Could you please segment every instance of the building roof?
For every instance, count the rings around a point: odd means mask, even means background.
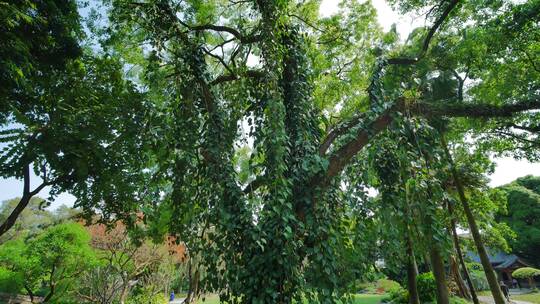
[[[510,254],[500,251],[499,251],[494,254],[488,254],[489,260],[492,265],[496,270],[505,269],[510,267],[516,263],[519,263],[525,266],[529,265],[514,254]],[[475,262],[480,263],[480,259],[477,253],[471,251],[467,251],[466,256],[470,259]]]

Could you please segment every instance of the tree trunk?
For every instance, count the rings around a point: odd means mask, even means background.
[[[28,294],[30,298],[31,303],[34,303],[34,295],[31,289],[25,284],[24,283],[24,287]]]
[[[443,134],[441,136],[441,142],[450,166],[451,171],[458,193],[461,202],[463,206],[464,210],[474,242],[476,247],[493,297],[496,304],[506,304],[505,300],[499,285],[494,271],[491,264],[486,250],[483,243],[479,230],[465,194],[464,188],[458,175],[452,158],[450,154]]]
[[[407,232],[407,254],[408,258],[407,269],[407,284],[409,295],[409,304],[420,304],[419,296],[417,288],[417,280],[418,270],[414,253],[413,246],[409,229]]]
[[[200,276],[199,270],[197,266],[195,266],[195,270],[196,271],[192,272],[193,267],[193,263],[192,260],[190,260],[188,268],[189,289],[185,300],[184,303],[189,304],[194,303],[197,297],[198,293],[198,287]],[[189,258],[192,259],[192,257]]]
[[[468,285],[469,289],[470,295],[474,304],[480,304],[473,284],[464,260],[460,245],[456,227],[456,221],[453,215],[453,209],[452,204],[448,201],[448,207],[449,215],[451,218],[450,224],[451,223],[452,236],[455,250],[464,275]]]
[[[405,217],[404,221],[406,232],[406,242],[407,264],[407,286],[409,294],[409,304],[420,304],[419,295],[417,287],[417,283],[418,269],[417,265],[413,246],[411,226],[408,221],[413,218],[412,216],[410,208],[408,195],[406,195],[405,206]]]
[[[446,275],[444,267],[444,263],[438,244],[433,244],[429,250],[432,267],[435,278],[437,290],[436,289],[437,301],[438,304],[449,304],[449,296],[446,279]]]
[[[450,269],[459,291],[459,296],[466,299],[471,299],[471,297],[466,287],[460,272],[458,263],[457,263],[456,259],[452,254],[450,257]]]
[[[30,164],[26,164],[23,169],[23,194],[21,199],[17,205],[9,215],[5,221],[0,225],[0,236],[6,233],[15,223],[17,219],[26,207],[30,201],[32,197],[39,193],[48,183],[44,182],[34,189],[35,190],[30,191]]]
[[[52,297],[54,293],[55,289],[55,285],[50,285],[50,289],[49,292],[43,300],[42,303],[48,303]]]

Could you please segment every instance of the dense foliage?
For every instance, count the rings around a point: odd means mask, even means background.
[[[26,242],[21,239],[9,241],[0,247],[0,264],[4,271],[10,274],[5,280],[15,282],[16,290],[25,291],[32,298],[37,295],[44,296],[43,301],[47,302],[55,297],[59,297],[69,289],[69,285],[73,284],[73,280],[96,262],[95,255],[89,245],[90,237],[81,225],[68,223],[54,226],[47,229],[32,239]]]
[[[20,294],[28,295],[36,300],[57,303],[100,303],[104,304],[117,303],[166,303],[164,296],[171,290],[184,290],[186,284],[189,280],[184,262],[186,257],[185,248],[180,244],[165,241],[154,243],[147,239],[139,239],[137,243],[129,236],[125,225],[117,222],[115,227],[108,227],[102,224],[93,224],[86,227],[73,221],[79,218],[78,210],[62,206],[53,211],[39,208],[45,200],[33,197],[31,206],[25,210],[9,233],[4,235],[0,247],[0,292],[13,295]],[[4,211],[17,202],[18,198],[3,202]]]
[[[389,1],[403,12],[425,11],[428,26],[415,29],[405,41],[394,28],[385,34],[378,24],[372,3],[344,0],[337,15],[320,17],[319,1],[269,0],[240,1],[162,0],[143,1],[107,0],[88,14],[87,37],[81,33],[75,2],[29,0],[7,5],[9,17],[2,30],[19,48],[2,46],[1,52],[10,53],[2,63],[1,75],[14,80],[1,88],[0,141],[6,144],[0,155],[0,176],[24,179],[23,196],[0,227],[0,235],[8,231],[34,195],[45,186],[52,186],[52,194],[71,190],[88,219],[97,211],[102,222],[122,221],[137,238],[173,236],[185,242],[191,257],[197,257],[201,290],[217,292],[230,303],[289,303],[307,298],[311,302],[331,303],[348,295],[353,281],[365,278],[374,270],[373,261],[382,257],[391,265],[407,265],[408,289],[414,292],[418,265],[433,269],[438,303],[449,304],[445,261],[453,247],[447,227],[469,226],[496,303],[504,302],[484,247],[484,239],[498,243],[507,227],[493,224],[494,212],[503,208],[499,194],[486,192],[486,183],[481,176],[491,169],[487,156],[492,151],[536,160],[538,120],[540,78],[535,64],[539,46],[540,1],[435,1],[398,0]],[[20,27],[41,25],[55,26],[45,41],[24,33]],[[35,189],[30,188],[30,169],[44,181]],[[77,53],[60,46],[86,44],[92,46]],[[42,55],[53,52],[62,63],[51,65]],[[379,190],[379,198],[368,198],[368,188]],[[418,304],[417,294],[409,297]]]
[[[504,186],[501,189],[507,193],[507,213],[499,214],[498,220],[507,224],[512,230],[516,232],[516,238],[510,241],[511,248],[517,255],[536,265],[540,265],[540,257],[537,252],[540,252],[540,178],[531,176],[528,176],[518,179],[512,183]]]

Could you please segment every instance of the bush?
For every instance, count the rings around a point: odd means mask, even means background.
[[[20,274],[14,272],[4,267],[0,266],[0,292],[10,293],[15,294],[19,293],[22,288],[23,279]]]
[[[418,275],[417,280],[417,287],[419,295],[420,301],[422,303],[433,302],[436,298],[436,285],[434,276],[432,272],[423,273]]]
[[[393,289],[393,290],[389,292],[389,294],[387,298],[383,299],[383,302],[386,302],[394,304],[407,304],[409,301],[409,294],[407,290],[403,288],[399,288],[397,289]]]
[[[381,279],[377,281],[377,292],[382,293],[390,293],[394,291],[398,291],[398,290],[402,289],[399,283],[395,281],[388,279]]]
[[[532,278],[536,276],[540,276],[540,270],[535,268],[529,267],[524,267],[516,270],[512,273],[512,276],[516,278],[525,279]]]
[[[168,299],[161,293],[152,295],[146,292],[144,292],[128,299],[127,304],[166,304],[168,303]]]

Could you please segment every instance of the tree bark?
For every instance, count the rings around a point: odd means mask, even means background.
[[[200,276],[198,265],[193,266],[192,256],[190,259],[188,266],[188,272],[189,288],[188,293],[184,302],[188,304],[194,303],[197,297],[199,286],[198,288]],[[195,268],[195,270],[193,273],[193,268]]]
[[[432,267],[435,278],[436,283],[436,287],[437,303],[440,304],[449,304],[449,294],[447,286],[446,275],[444,267],[444,263],[438,244],[433,244],[429,250]]]
[[[407,254],[408,258],[407,269],[407,284],[409,295],[409,304],[420,304],[419,296],[417,288],[417,280],[418,270],[417,266],[411,237],[409,228],[407,231]]]
[[[451,255],[450,258],[450,269],[459,291],[459,296],[466,299],[471,299],[471,297],[466,287],[460,272],[458,263],[457,262],[455,256]]]
[[[23,194],[20,201],[10,214],[6,220],[0,226],[0,236],[4,235],[8,231],[12,228],[20,214],[24,211],[30,201],[32,197],[39,193],[48,183],[44,182],[31,192],[30,189],[30,164],[27,164],[23,169],[23,179],[24,183],[23,188]]]
[[[464,260],[460,245],[456,227],[456,221],[453,215],[453,209],[452,205],[448,202],[448,208],[449,214],[451,218],[451,225],[453,241],[455,250],[464,275],[469,289],[470,295],[474,304],[480,304],[473,284]]]
[[[449,151],[444,135],[441,135],[441,142],[450,166],[451,171],[458,193],[461,202],[463,206],[464,210],[474,242],[476,247],[492,294],[496,304],[505,304],[506,302],[499,285],[494,271],[490,262],[477,225],[473,214],[465,194],[464,188],[459,177],[454,163]]]

